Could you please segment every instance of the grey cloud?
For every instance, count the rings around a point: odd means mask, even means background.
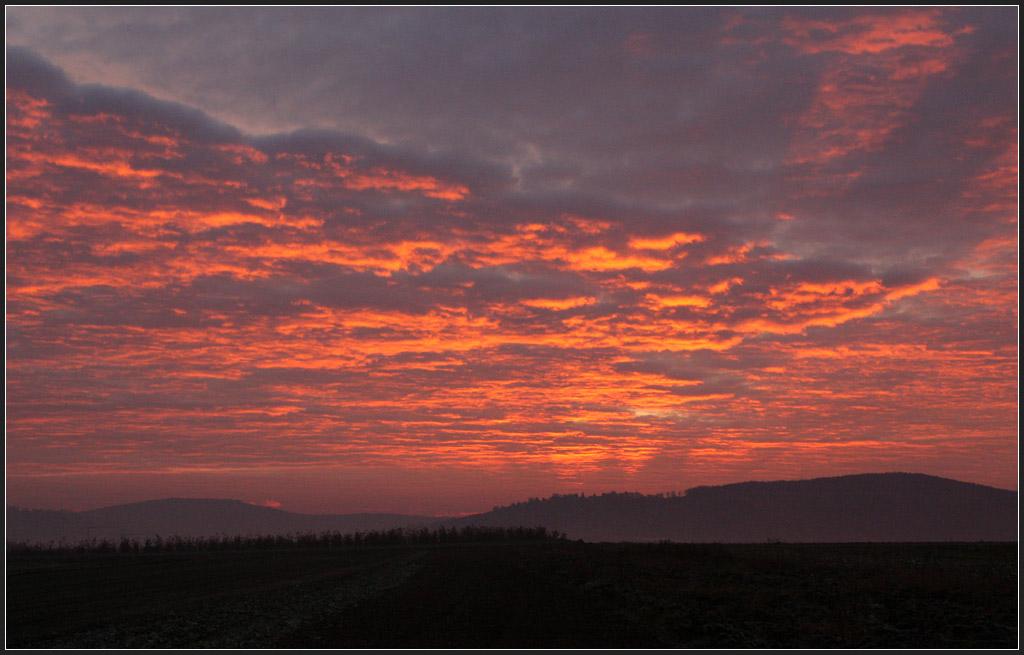
[[[771,239],[809,259],[821,256],[876,266],[897,254],[921,269],[938,269],[964,249],[1000,229],[990,221],[939,220],[964,192],[963,180],[983,172],[995,154],[981,147],[958,159],[957,133],[976,113],[1004,110],[1013,94],[995,92],[1005,77],[1007,65],[984,68],[980,62],[995,46],[986,49],[974,38],[978,50],[947,79],[935,83],[919,101],[919,118],[900,129],[882,152],[858,155],[835,172],[864,169],[857,181],[818,197],[802,195],[807,185],[792,181],[794,172],[782,164],[790,128],[771,117],[791,116],[808,103],[807,92],[764,87],[768,80],[802,79],[814,72],[806,57],[797,62],[792,53],[753,67],[751,98],[728,100],[729,110],[713,104],[688,121],[721,121],[721,127],[702,129],[700,139],[683,131],[654,138],[645,128],[636,134],[636,149],[614,147],[614,155],[563,156],[566,174],[585,183],[515,189],[509,164],[496,164],[488,153],[461,147],[419,151],[336,130],[310,129],[252,138],[195,110],[121,89],[71,84],[59,70],[22,48],[10,48],[9,77],[17,84],[33,84],[63,98],[66,111],[111,111],[159,129],[180,130],[198,143],[226,142],[251,145],[271,155],[289,153],[322,158],[330,153],[354,156],[363,168],[392,168],[469,187],[472,196],[458,213],[446,210],[444,202],[412,193],[400,198],[371,189],[359,192],[339,186],[299,194],[289,185],[300,172],[277,163],[239,169],[209,150],[189,147],[180,158],[142,157],[136,164],[170,172],[199,171],[213,180],[242,180],[254,193],[272,191],[286,197],[288,211],[324,216],[326,234],[353,224],[398,224],[441,227],[501,226],[568,213],[611,221],[613,228],[601,237],[579,235],[579,242],[613,243],[627,224],[631,233],[663,234],[686,229],[712,237],[689,248],[697,256],[750,240]],[[678,19],[662,29],[644,12],[622,12],[640,27],[649,28],[655,52],[639,59],[702,61],[696,49],[665,36],[681,28]],[[120,191],[96,183],[96,172],[66,171],[56,198],[91,198],[96,203],[111,203]],[[177,206],[186,201],[229,211],[232,201],[219,195],[216,187],[198,188],[166,178],[162,181]],[[614,54],[598,60],[618,71],[625,41],[637,31],[611,26],[603,15],[594,19],[595,34],[621,39]],[[748,72],[718,75],[720,88],[699,90],[695,95],[745,93],[738,80]],[[484,24],[477,36],[497,26],[485,13],[453,13],[455,19]],[[593,144],[607,146],[611,134],[622,135],[622,130],[602,129],[599,121],[591,124]],[[551,46],[567,53],[592,47],[575,32],[569,42]],[[987,107],[954,99],[965,81],[972,97],[992,98]],[[161,198],[137,193],[132,198],[139,208],[159,205]],[[405,12],[391,12],[397,21],[386,29],[413,29]],[[775,207],[798,214],[798,221],[782,222],[773,217]],[[720,24],[717,12],[706,12],[696,25]],[[780,141],[761,147],[753,133],[774,135]],[[364,12],[361,19],[376,25],[385,13]],[[636,89],[637,93],[661,93],[646,81]],[[549,13],[513,14],[517,22]],[[776,96],[794,104],[771,109]],[[241,15],[228,12],[215,20],[234,21]],[[686,35],[695,38],[695,26],[687,22]],[[548,30],[565,29],[557,20]],[[553,163],[538,162],[539,170]]]
[[[213,143],[239,140],[241,132],[229,125],[213,120],[201,110],[181,104],[157,99],[148,94],[136,90],[91,84],[75,85],[63,71],[25,47],[6,46],[8,88],[23,89],[52,102],[56,110],[66,116],[89,115],[105,112],[130,114],[135,120],[149,123],[155,129],[173,129],[192,139]]]
[[[654,385],[681,397],[695,397],[715,395],[724,395],[751,398],[763,397],[766,393],[752,387],[747,378],[749,374],[763,368],[780,363],[777,359],[755,348],[748,346],[741,346],[725,354],[708,350],[698,350],[685,353],[676,353],[668,351],[646,353],[636,359],[618,363],[613,367],[621,373],[642,373],[658,375],[669,381],[683,381],[697,384],[673,385]]]
[[[106,11],[98,8],[59,17],[76,23],[82,37],[61,47],[17,29],[13,39],[39,47],[74,68],[86,53],[113,62],[129,61],[122,82],[199,106],[239,124],[253,123],[263,132],[311,126],[330,127],[433,151],[452,148],[522,169],[522,179],[551,190],[548,178],[529,174],[531,166],[564,163],[571,183],[657,153],[663,163],[671,163],[682,149],[715,161],[764,150],[779,146],[780,131],[763,129],[767,115],[783,116],[805,102],[808,91],[778,86],[800,76],[748,78],[730,50],[720,48],[718,29],[726,19],[722,10],[525,8],[521,9],[270,9],[237,11],[193,10]],[[640,38],[647,50],[630,52],[631,39]],[[22,9],[23,22],[32,22],[34,11]],[[620,183],[618,191],[634,198],[634,193]],[[223,61],[239,61],[238,66],[221,67]]]
[[[496,266],[476,268],[457,264],[441,264],[428,272],[417,275],[399,273],[393,277],[412,285],[427,289],[459,289],[468,298],[483,302],[513,302],[525,299],[544,298],[561,299],[596,293],[596,289],[584,279],[576,274],[552,271],[522,270],[517,266]]]

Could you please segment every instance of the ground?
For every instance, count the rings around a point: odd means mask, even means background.
[[[7,647],[679,647],[902,647],[907,648],[1018,647],[1017,544],[598,544],[563,542],[125,554],[7,555]]]

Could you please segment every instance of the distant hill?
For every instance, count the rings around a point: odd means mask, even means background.
[[[235,500],[173,498],[113,506],[82,512],[42,510],[25,510],[8,507],[6,541],[11,542],[59,542],[62,538],[72,543],[93,538],[119,540],[122,536],[139,539],[161,535],[197,536],[262,534],[267,535],[328,531],[351,532],[388,529],[396,527],[414,527],[437,523],[436,517],[394,514],[300,514],[273,508],[253,505]]]
[[[610,493],[599,496],[561,495],[520,503],[452,521],[453,525],[472,524],[490,526],[539,525],[568,534],[569,538],[598,541],[763,542],[769,540],[800,542],[927,541],[1016,541],[1018,537],[1017,492],[920,474],[889,473],[854,475],[796,481],[752,482],[692,488],[680,496]]]
[[[7,508],[7,542],[44,542],[64,540],[140,538],[155,536],[265,535],[328,531],[351,532],[431,525],[542,526],[588,541],[763,542],[769,540],[800,542],[925,541],[1016,541],[1018,537],[1017,492],[920,474],[892,473],[855,475],[796,481],[754,482],[692,488],[678,496],[608,493],[598,496],[556,495],[544,500],[533,499],[480,514],[451,519],[395,514],[306,515],[231,500],[191,499],[156,500],[78,512]]]

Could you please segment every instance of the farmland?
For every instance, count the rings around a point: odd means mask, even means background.
[[[345,548],[306,548],[137,553],[33,553],[7,556],[7,647],[859,647],[1017,647],[1017,543],[844,544],[601,544],[551,540],[537,543],[484,543]]]

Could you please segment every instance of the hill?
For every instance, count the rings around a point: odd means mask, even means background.
[[[597,496],[557,495],[541,500],[534,499],[453,521],[454,525],[541,525],[567,534],[570,538],[594,541],[762,542],[772,540],[795,542],[938,541],[1017,540],[1017,492],[920,474],[889,473],[854,475],[795,481],[753,482],[691,488],[680,496],[610,493]]]
[[[93,538],[115,540],[122,537],[143,538],[158,535],[200,536],[261,534],[266,535],[334,531],[346,533],[402,527],[414,527],[436,523],[435,517],[394,514],[303,514],[250,504],[235,500],[172,498],[113,506],[82,512],[44,510],[26,510],[8,507],[6,541],[11,542],[58,542],[62,539],[72,543]]]
[[[682,495],[646,495],[634,493],[607,493],[599,496],[559,495],[517,503],[472,516],[445,519],[402,514],[302,514],[230,500],[202,499],[162,499],[79,512],[7,508],[7,541],[28,543],[165,536],[262,535],[334,531],[346,533],[428,525],[541,526],[564,533],[570,538],[597,541],[762,542],[772,540],[792,542],[989,541],[1015,541],[1018,529],[1017,492],[920,474],[866,474],[795,481],[753,482],[691,488]]]

